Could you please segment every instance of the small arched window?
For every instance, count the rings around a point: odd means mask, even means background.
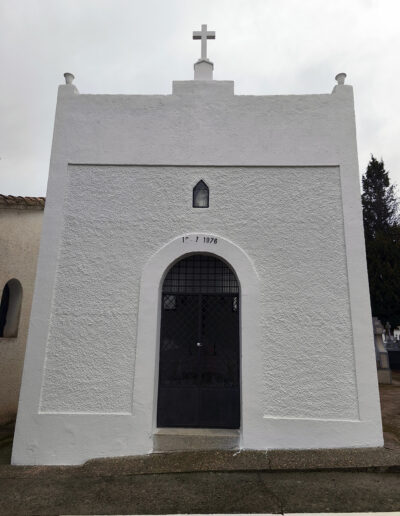
[[[0,306],[0,337],[8,338],[11,337],[17,337],[18,333],[18,329],[22,299],[22,287],[20,282],[16,279],[11,279],[6,284],[3,289]]]
[[[193,208],[209,208],[209,188],[203,180],[200,180],[196,185],[193,190]]]

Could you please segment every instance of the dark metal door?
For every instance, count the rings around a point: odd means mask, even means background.
[[[201,255],[194,255],[186,259],[185,279],[191,290],[199,290],[203,292],[176,292],[185,289],[181,283],[175,282],[176,288],[171,289],[172,281],[169,273],[164,284],[162,299],[161,333],[157,422],[160,427],[238,428],[240,424],[240,357],[239,334],[239,298],[238,285],[232,272],[227,265],[215,258]],[[194,279],[199,269],[209,271],[207,280],[200,272],[198,280]],[[219,276],[218,285],[211,276]],[[225,271],[225,283],[221,276]],[[182,266],[179,275],[182,276]]]

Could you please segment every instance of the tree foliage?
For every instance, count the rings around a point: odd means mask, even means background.
[[[372,155],[365,174],[362,178],[362,184],[363,190],[362,199],[364,227],[366,238],[374,238],[378,232],[386,232],[397,223],[398,203],[395,194],[395,189],[394,185],[390,185],[389,175],[385,169],[383,160],[379,161]]]
[[[400,325],[400,229],[398,211],[398,201],[396,197],[395,186],[390,184],[389,174],[385,169],[383,160],[379,161],[372,155],[366,171],[362,178],[363,193],[362,198],[363,216],[365,236],[372,313],[380,319],[384,324],[389,321],[392,327]]]

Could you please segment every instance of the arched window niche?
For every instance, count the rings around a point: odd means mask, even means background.
[[[3,288],[1,299],[0,308],[0,337],[5,338],[10,338],[17,337],[21,309],[22,297],[22,287],[20,282],[16,279],[10,279]]]
[[[206,183],[201,179],[196,185],[193,190],[193,208],[209,208],[209,189]]]

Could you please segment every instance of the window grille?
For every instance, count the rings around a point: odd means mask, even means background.
[[[239,287],[238,282],[233,272],[230,267],[219,259],[209,255],[198,254],[194,254],[177,262],[168,272],[163,285],[163,293],[167,293],[171,294],[178,293],[230,293],[235,294],[239,293]]]

